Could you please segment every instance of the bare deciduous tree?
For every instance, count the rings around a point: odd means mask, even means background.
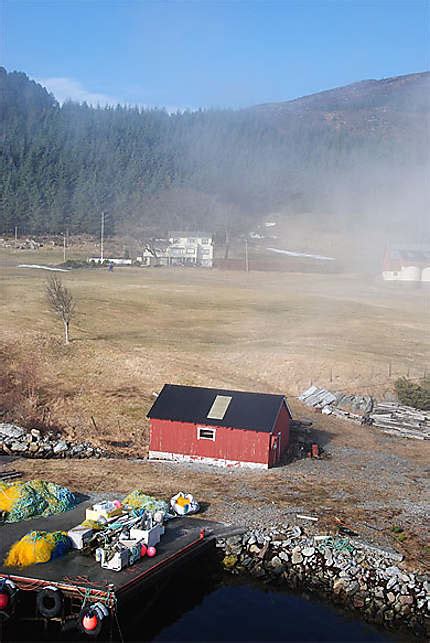
[[[65,343],[69,345],[69,328],[75,309],[75,302],[72,293],[68,288],[64,286],[60,278],[55,275],[51,275],[46,282],[46,294],[49,305],[51,309],[62,321],[64,325]]]
[[[145,250],[147,250],[154,258],[157,263],[158,263],[158,250],[155,244],[155,240],[150,240],[146,242],[145,246]]]

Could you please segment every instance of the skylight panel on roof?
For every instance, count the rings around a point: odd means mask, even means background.
[[[207,415],[207,419],[215,419],[222,420],[224,417],[231,401],[233,398],[229,396],[217,395]]]

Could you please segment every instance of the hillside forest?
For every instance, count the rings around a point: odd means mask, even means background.
[[[326,224],[351,229],[370,226],[422,238],[429,234],[427,210],[429,202],[429,157],[430,73],[424,73],[376,81],[367,81],[288,102],[240,109],[209,109],[172,113],[162,110],[119,105],[100,108],[69,102],[60,105],[50,93],[23,73],[0,69],[1,152],[0,159],[0,232],[10,234],[17,225],[24,234],[59,233],[67,229],[72,233],[94,233],[98,230],[101,211],[106,213],[106,233],[161,234],[170,229],[197,229],[234,234],[244,233],[269,216],[328,220]]]

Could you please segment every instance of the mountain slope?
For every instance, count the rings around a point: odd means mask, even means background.
[[[374,132],[398,137],[403,133],[422,131],[423,125],[429,128],[430,106],[430,71],[379,80],[366,80],[281,103],[264,104],[251,108],[281,130],[289,120],[296,118],[338,131],[356,133],[366,136]]]
[[[305,212],[349,228],[353,225],[395,226],[415,219],[424,231],[429,197],[425,179],[429,166],[430,73],[422,73],[375,81],[366,81],[282,103],[261,105],[243,110],[211,110],[169,115],[165,111],[120,107],[97,109],[71,103],[61,106],[39,85],[21,73],[8,73],[0,68],[1,151],[0,158],[0,230],[8,233],[18,224],[23,232],[59,232],[67,226],[73,231],[95,232],[102,209],[107,212],[108,233],[115,229],[140,234],[181,227],[195,227],[234,232],[248,229],[269,212],[300,216]]]
[[[251,108],[270,113],[314,111],[326,112],[341,111],[349,111],[363,109],[367,110],[382,108],[388,108],[396,110],[417,112],[430,110],[430,72],[422,72],[378,80],[365,80],[345,86],[327,90],[285,102],[261,104]]]

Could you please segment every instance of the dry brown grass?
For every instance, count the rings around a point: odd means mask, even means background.
[[[118,454],[140,456],[147,453],[148,431],[145,416],[154,394],[167,382],[286,393],[296,414],[314,418],[320,438],[334,454],[331,464],[304,471],[295,464],[263,476],[238,477],[234,483],[221,472],[200,472],[192,477],[196,493],[211,502],[212,515],[218,518],[223,496],[233,498],[243,480],[282,507],[292,502],[325,509],[354,521],[365,513],[368,519],[390,525],[399,509],[390,504],[392,497],[405,505],[425,492],[423,480],[428,454],[426,446],[310,413],[294,397],[312,381],[339,390],[384,395],[398,375],[421,376],[430,362],[429,310],[430,290],[391,287],[374,278],[352,275],[240,273],[183,269],[153,269],[77,270],[61,277],[77,299],[77,317],[71,327],[72,345],[62,345],[62,326],[50,314],[44,299],[45,271],[17,269],[17,263],[54,263],[62,258],[56,249],[35,255],[2,250],[1,304],[2,344],[10,370],[31,364],[38,374],[37,398],[49,422],[64,429],[71,438],[88,439],[106,448],[111,441],[130,441],[130,447],[117,450]],[[127,490],[138,484],[151,492],[165,495],[184,485],[190,470],[181,469],[164,477],[156,467],[117,460],[115,464],[25,461],[22,466],[29,475],[44,475],[76,487]],[[411,536],[409,547],[419,547],[423,537],[418,526],[416,540]],[[379,476],[378,461],[385,463],[385,453],[392,459]],[[402,476],[397,475],[395,458],[406,464]],[[363,499],[373,501],[379,508],[363,510]],[[370,467],[369,479],[362,473],[363,466]],[[387,516],[381,509],[387,500]]]
[[[145,425],[144,417],[152,396],[166,381],[280,392],[295,396],[312,381],[336,389],[383,394],[399,374],[422,375],[430,360],[429,323],[429,290],[387,286],[373,278],[345,275],[238,273],[184,269],[116,269],[113,274],[103,270],[79,270],[62,276],[78,302],[78,311],[71,329],[73,342],[70,347],[61,346],[61,324],[52,317],[44,300],[44,282],[48,273],[38,270],[16,269],[18,262],[53,262],[61,256],[54,250],[35,255],[3,250],[2,301],[2,341],[16,359],[37,365],[53,416],[71,431],[92,430],[91,414],[106,434],[115,435],[125,430],[141,432]],[[391,380],[387,376],[391,361]]]

